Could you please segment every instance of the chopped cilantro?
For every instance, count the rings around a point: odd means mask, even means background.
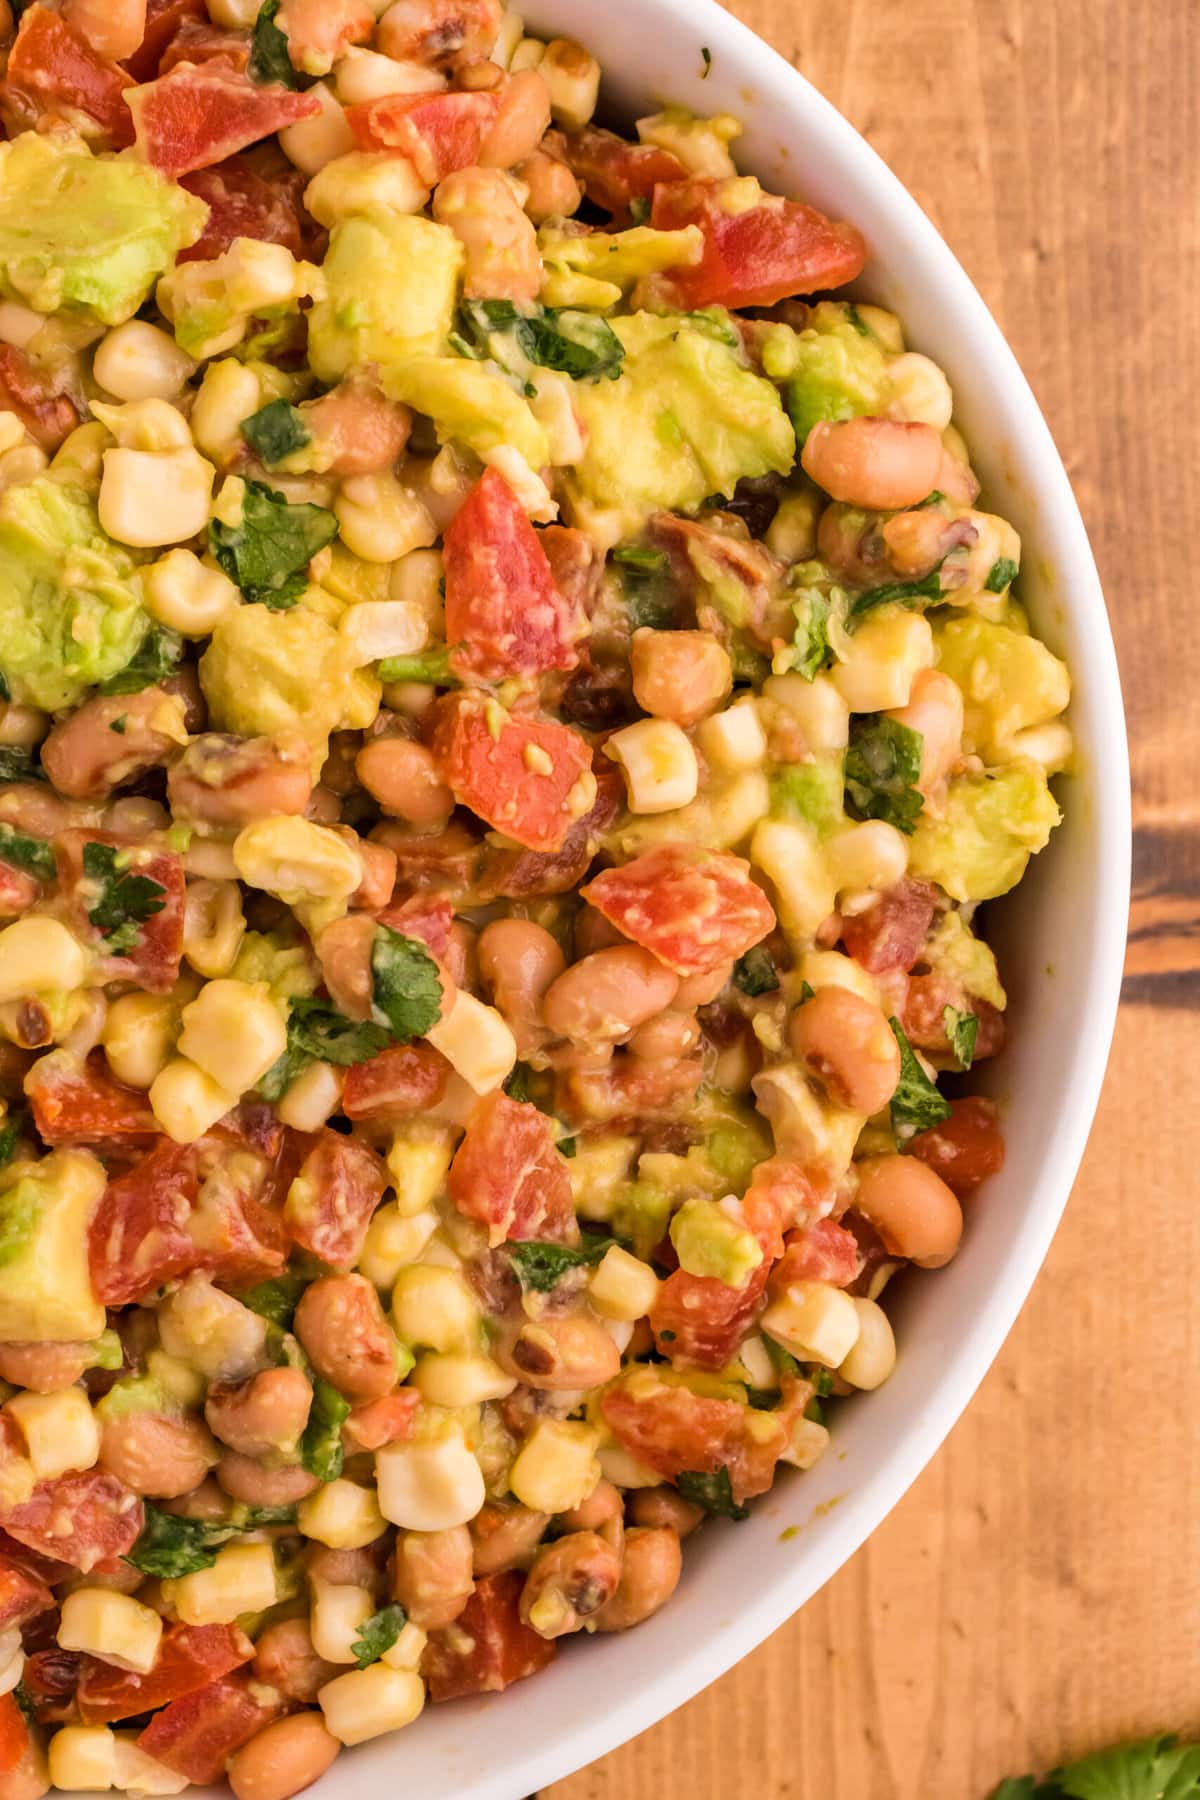
[[[40,881],[53,881],[56,871],[55,859],[47,841],[25,834],[6,824],[0,822],[0,859],[32,875]]]
[[[312,1404],[308,1422],[300,1441],[301,1462],[305,1468],[323,1482],[334,1481],[341,1473],[344,1461],[341,1428],[351,1409],[350,1403],[330,1384],[318,1378],[314,1383]]]
[[[749,1508],[734,1502],[728,1466],[723,1466],[713,1473],[690,1471],[684,1471],[677,1478],[678,1492],[687,1500],[702,1507],[706,1512],[742,1521],[749,1516]]]
[[[711,71],[713,59],[710,49],[706,46],[701,46],[701,55],[703,66],[700,79],[707,79]]]
[[[176,672],[183,656],[184,642],[179,634],[166,628],[155,626],[150,629],[130,662],[100,686],[99,693],[109,696],[138,692],[171,676]]]
[[[457,686],[457,680],[450,668],[448,645],[438,644],[413,655],[385,658],[377,666],[377,672],[381,681],[388,684],[411,682],[441,686]]]
[[[978,1026],[978,1016],[972,1013],[961,1011],[950,1005],[943,1007],[943,1019],[948,1039],[960,1069],[968,1070],[973,1063]]]
[[[406,1043],[424,1034],[439,1018],[444,989],[436,964],[425,945],[380,924],[377,928],[372,954],[374,1016],[378,1022],[386,1024],[397,1042]]]
[[[814,997],[815,991],[811,984],[806,980],[802,980],[798,998],[798,1004],[802,1004]]]
[[[791,667],[809,681],[813,681],[823,665],[829,650],[827,625],[830,609],[829,600],[813,588],[792,603],[792,609],[796,622],[793,643]]]
[[[1103,1751],[1051,1771],[1042,1783],[1029,1776],[1006,1779],[995,1788],[989,1800],[1200,1800],[1200,1744],[1180,1745],[1174,1736],[1161,1736]]]
[[[889,1023],[900,1050],[901,1064],[900,1076],[890,1104],[893,1125],[899,1132],[901,1127],[908,1128],[902,1135],[908,1135],[928,1129],[950,1116],[952,1110],[932,1080],[927,1076],[897,1019],[892,1017]]]
[[[857,334],[864,336],[871,336],[870,329],[862,319],[855,304],[851,302],[846,304],[846,319]]]
[[[818,1367],[811,1370],[809,1377],[815,1392],[818,1396],[827,1397],[833,1393],[833,1378],[831,1372],[827,1369]]]
[[[882,714],[854,720],[845,760],[845,790],[848,807],[856,818],[883,820],[911,836],[925,804],[916,784],[920,780],[923,740],[920,733]]]
[[[735,962],[733,973],[733,984],[747,996],[754,997],[777,990],[781,984],[773,962],[766,950],[760,945],[751,949]]]
[[[388,1046],[392,1039],[387,1029],[371,1021],[353,1021],[342,1014],[328,1001],[318,998],[296,997],[291,1000],[288,1025],[289,1047],[302,1053],[311,1060],[320,1060],[345,1068],[367,1060]]]
[[[311,435],[305,427],[298,409],[283,397],[269,402],[242,422],[242,435],[262,462],[267,465],[276,464],[311,441]]]
[[[407,1622],[407,1614],[401,1605],[394,1603],[386,1606],[365,1621],[351,1647],[359,1669],[365,1668],[376,1661],[395,1644]]]
[[[247,600],[265,605],[272,610],[286,610],[292,606],[305,590],[307,566],[314,556],[337,535],[338,523],[333,512],[309,502],[291,504],[286,497],[262,483],[246,480],[241,521],[233,527],[215,519],[209,525],[210,545],[219,566],[234,580]]]
[[[274,23],[280,8],[280,0],[265,0],[257,15],[252,36],[248,73],[253,81],[260,84],[277,82],[289,88],[297,89],[308,85],[308,79],[295,69],[290,58],[287,35]]]
[[[32,751],[24,748],[11,746],[0,746],[0,783],[36,781],[46,782],[47,778],[39,763],[35,761]]]
[[[143,1529],[125,1560],[145,1573],[163,1579],[173,1579],[213,1566],[216,1560],[216,1550],[237,1533],[235,1526],[185,1518],[163,1512],[147,1500],[145,1509]]]
[[[990,592],[1001,593],[1009,586],[1018,574],[1018,564],[1010,558],[1001,557],[994,561],[985,580],[985,589]]]
[[[533,307],[523,312],[508,300],[465,301],[460,310],[460,329],[455,347],[460,353],[477,357],[491,355],[491,339],[494,334],[510,335],[528,362],[566,374],[573,379],[617,379],[625,353],[623,344],[606,320],[590,312]]]
[[[308,1283],[305,1277],[290,1273],[263,1282],[238,1296],[242,1304],[285,1331],[290,1329],[297,1304]]]
[[[866,614],[888,604],[899,604],[910,610],[923,610],[923,603],[941,599],[941,564],[919,581],[898,581],[884,584],[857,595],[850,606],[846,619],[846,630],[853,632]]]
[[[596,1233],[584,1233],[579,1247],[539,1241],[514,1241],[505,1245],[505,1251],[519,1278],[523,1291],[549,1293],[566,1272],[577,1268],[593,1266],[601,1260],[616,1240]]]
[[[91,923],[104,934],[106,952],[123,955],[141,942],[141,925],[164,909],[166,888],[147,876],[129,872],[125,864],[130,853],[94,841],[83,846],[82,861],[84,876],[100,885],[100,892],[87,914]]]
[[[0,1129],[0,1168],[5,1167],[13,1158],[17,1145],[26,1126],[27,1118],[23,1111],[7,1114]]]
[[[28,1726],[32,1726],[38,1723],[35,1705],[23,1681],[20,1681],[13,1691],[13,1696]]]
[[[764,1332],[763,1341],[772,1364],[780,1376],[799,1374],[799,1363],[784,1347],[768,1334]]]
[[[128,714],[123,714],[111,722],[108,729],[118,735],[124,736],[126,732]]]

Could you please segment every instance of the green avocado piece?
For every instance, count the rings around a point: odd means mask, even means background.
[[[1070,697],[1070,671],[1040,640],[1022,631],[976,616],[950,618],[935,629],[936,664],[961,688],[964,698],[964,748],[993,764],[1012,754],[1012,740],[1019,731],[1051,721],[1066,708]]]
[[[333,729],[366,727],[378,711],[379,687],[367,670],[359,670],[346,640],[318,613],[301,604],[288,611],[273,611],[263,605],[247,604],[235,609],[216,626],[198,669],[213,729],[249,736],[299,732],[321,751]]]
[[[679,1258],[680,1267],[692,1275],[717,1279],[733,1287],[740,1286],[762,1261],[763,1251],[755,1236],[715,1199],[692,1198],[685,1201],[671,1219],[670,1236]]]
[[[786,819],[804,819],[814,827],[820,840],[849,823],[844,804],[844,757],[839,753],[813,762],[779,765],[771,772],[771,816]]]
[[[884,411],[888,387],[887,362],[879,343],[852,323],[852,309],[823,304],[814,310],[813,323],[798,333],[784,326],[773,327],[764,345],[763,357],[765,372],[784,382],[785,403],[801,447],[815,423],[825,420],[836,421]]]
[[[244,936],[231,973],[233,978],[250,984],[265,983],[275,1004],[286,1014],[291,998],[312,996],[318,984],[318,971],[306,942],[290,942],[280,934],[249,931]]]
[[[1000,769],[961,776],[950,782],[941,814],[922,813],[910,842],[909,872],[940,884],[951,897],[961,902],[982,901],[1004,895],[1023,877],[1030,855],[1044,848],[1061,815],[1042,770],[1029,760],[1017,760]]]
[[[95,502],[85,490],[44,475],[0,494],[0,659],[14,700],[52,711],[75,704],[86,688],[110,678],[129,663],[149,630],[152,622],[142,605],[141,577],[131,551],[109,539],[100,527]]]
[[[42,313],[70,307],[111,326],[132,318],[160,275],[170,269],[178,252],[198,239],[208,214],[205,203],[139,160],[93,155],[81,137],[24,132],[0,148],[0,291]]]
[[[106,1310],[92,1290],[87,1250],[88,1223],[107,1183],[102,1165],[89,1152],[59,1149],[41,1160],[10,1165],[0,1188],[0,1342],[84,1342],[97,1339],[106,1327]]]
[[[443,351],[453,320],[463,248],[450,228],[421,217],[380,213],[338,221],[333,229],[323,267],[327,296],[317,301],[308,316],[308,356],[312,369],[323,381],[334,382],[353,369],[376,363],[384,370],[408,358]]]
[[[433,418],[440,439],[457,441],[482,456],[505,445],[517,451],[534,471],[549,461],[549,444],[546,432],[525,401],[493,367],[461,357],[420,356],[385,369],[382,382],[388,395]]]
[[[567,483],[570,502],[577,524],[598,513],[607,514],[621,537],[635,537],[652,511],[694,511],[711,494],[731,495],[740,479],[790,471],[795,457],[795,436],[773,384],[744,366],[737,350],[683,316],[640,313],[608,320],[627,351],[619,380],[578,386],[572,395],[587,437],[584,453]]]
[[[976,937],[959,912],[947,911],[922,949],[922,961],[928,963],[931,970],[959,983],[968,995],[979,998],[1003,1011],[1007,1003],[1005,991],[1000,982],[995,954],[986,942]]]
[[[95,1411],[102,1421],[109,1421],[143,1412],[166,1414],[174,1410],[162,1386],[153,1376],[146,1374],[139,1376],[129,1376],[117,1381],[103,1398],[96,1403]]]

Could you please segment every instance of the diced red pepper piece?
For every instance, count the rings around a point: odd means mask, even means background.
[[[61,372],[56,376],[35,364],[25,352],[9,344],[0,345],[0,406],[16,413],[30,434],[43,449],[53,452],[80,421],[79,412],[61,385],[64,377]]]
[[[801,1229],[788,1234],[783,1255],[773,1271],[770,1284],[773,1293],[781,1293],[793,1282],[816,1281],[842,1288],[850,1286],[857,1278],[862,1268],[862,1257],[857,1240],[852,1233],[829,1218],[815,1221]]]
[[[771,1487],[776,1462],[786,1442],[783,1428],[772,1414],[756,1412],[737,1401],[697,1394],[684,1385],[668,1384],[650,1365],[620,1378],[607,1389],[600,1404],[605,1420],[621,1444],[640,1461],[673,1482],[683,1472],[713,1473],[728,1467],[732,1496],[738,1503]]]
[[[960,1198],[970,1194],[977,1186],[1004,1166],[1005,1147],[996,1103],[982,1096],[970,1096],[951,1101],[951,1116],[930,1129],[914,1136],[906,1146],[907,1153],[915,1155],[933,1169]]]
[[[842,920],[841,938],[847,953],[871,973],[877,974],[910,969],[916,961],[928,935],[935,909],[935,888],[926,882],[907,877],[881,893],[871,906]]]
[[[420,1394],[413,1388],[403,1388],[375,1400],[362,1402],[353,1407],[342,1428],[343,1442],[348,1453],[353,1454],[359,1451],[375,1451],[391,1443],[404,1440],[411,1435],[420,1401]]]
[[[6,1557],[0,1557],[0,1630],[22,1625],[54,1605],[54,1597],[46,1584]]]
[[[737,203],[742,178],[728,180],[696,179],[669,182],[655,188],[651,218],[655,229],[676,230],[695,224],[703,231],[704,245],[700,262],[668,271],[656,281],[656,298],[686,310],[718,305],[730,308],[769,306],[787,297],[835,288],[857,277],[865,264],[866,248],[860,232],[848,223],[832,220],[804,203],[764,193],[757,205],[742,209]]]
[[[135,83],[147,83],[159,72],[159,64],[164,52],[185,20],[207,19],[207,15],[203,0],[148,0],[145,31],[139,49],[126,61],[125,66]]]
[[[93,1291],[108,1306],[122,1306],[143,1300],[165,1283],[186,1273],[196,1264],[196,1249],[187,1228],[199,1191],[197,1161],[192,1147],[163,1141],[126,1173],[110,1180],[89,1225],[89,1261]]]
[[[508,1240],[539,1240],[576,1243],[579,1235],[566,1163],[556,1148],[554,1128],[550,1118],[531,1103],[516,1101],[499,1091],[487,1095],[472,1111],[464,1137],[454,1157],[447,1178],[447,1194],[462,1215],[487,1225],[492,1247]]]
[[[144,1093],[122,1086],[109,1076],[102,1056],[94,1053],[82,1067],[64,1051],[52,1051],[35,1062],[25,1078],[25,1089],[39,1134],[48,1146],[85,1145],[130,1148],[153,1145],[162,1134]]]
[[[79,110],[95,120],[118,147],[130,144],[133,138],[133,124],[125,96],[133,87],[131,79],[118,65],[96,54],[84,36],[61,14],[37,3],[25,11],[8,61],[6,78],[9,85],[32,97],[43,109],[68,108]]]
[[[454,912],[451,902],[443,894],[423,893],[386,907],[376,914],[378,922],[403,935],[420,940],[438,961],[444,960],[450,946]]]
[[[471,1694],[497,1692],[540,1671],[555,1657],[557,1641],[545,1639],[522,1621],[518,1608],[525,1577],[512,1570],[480,1579],[467,1605],[452,1626],[430,1632],[420,1670],[427,1682],[431,1700],[436,1703]]]
[[[408,157],[419,179],[431,188],[455,170],[474,165],[500,105],[498,96],[492,93],[447,92],[439,93],[390,95],[347,107],[346,116],[359,149],[372,152],[396,151]]]
[[[197,1784],[210,1784],[222,1778],[228,1758],[280,1713],[283,1703],[281,1697],[266,1698],[275,1691],[253,1683],[247,1673],[235,1672],[168,1704],[156,1714],[136,1740],[141,1750]]]
[[[128,105],[133,115],[137,147],[144,159],[166,176],[173,177],[213,165],[277,131],[319,112],[321,103],[311,94],[293,91],[275,84],[257,85],[218,59],[201,66],[179,62],[166,75],[128,91]]]
[[[581,184],[588,199],[614,214],[627,212],[633,199],[651,200],[658,184],[686,180],[687,170],[672,153],[656,145],[631,144],[613,132],[590,126],[555,140],[556,147]]]
[[[591,767],[598,787],[593,807],[571,827],[559,848],[552,852],[536,852],[528,849],[487,847],[477,886],[479,903],[499,897],[522,899],[573,891],[587,872],[600,847],[601,834],[615,821],[624,803],[624,783],[612,761],[598,754]]]
[[[674,843],[658,847],[621,866],[605,870],[580,891],[618,930],[684,977],[709,973],[746,953],[775,927],[775,914],[763,890],[752,880],[749,863],[728,853]]]
[[[387,1187],[387,1173],[381,1160],[366,1144],[326,1127],[306,1157],[288,1195],[285,1208],[286,1227],[293,1241],[329,1266],[346,1271],[354,1267],[363,1248],[370,1220]]]
[[[491,682],[575,667],[578,660],[575,644],[586,627],[586,616],[573,612],[556,585],[545,550],[512,488],[496,470],[486,469],[445,531],[444,547],[446,630],[454,672],[464,679]]]
[[[197,1692],[249,1662],[254,1657],[254,1644],[238,1627],[227,1624],[196,1626],[173,1624],[164,1631],[154,1668],[144,1674],[133,1673],[89,1655],[83,1657],[77,1693],[80,1714],[85,1724],[107,1724],[148,1712]]]
[[[595,797],[595,779],[591,772],[591,750],[582,737],[567,726],[548,720],[510,713],[478,693],[459,693],[440,701],[432,745],[445,781],[458,801],[505,835],[534,851],[554,851],[562,845],[572,826],[591,810]]]
[[[236,1287],[251,1285],[278,1276],[286,1261],[290,1242],[281,1216],[263,1201],[274,1186],[275,1165],[266,1155],[231,1157],[216,1133],[192,1147],[198,1158],[201,1182],[196,1204],[187,1223],[187,1234],[193,1247],[190,1267],[205,1269],[214,1281]]]
[[[7,1775],[16,1768],[31,1747],[32,1741],[28,1725],[12,1692],[0,1696],[0,1775]]]
[[[286,180],[267,181],[242,157],[233,157],[211,168],[196,170],[182,178],[180,185],[206,202],[210,210],[201,238],[178,255],[177,261],[212,260],[227,250],[238,237],[285,245],[296,257],[302,254],[303,236],[296,192]]]
[[[436,1104],[443,1094],[449,1072],[449,1063],[429,1045],[417,1043],[388,1049],[348,1069],[341,1109],[352,1120],[392,1120],[421,1112]]]
[[[9,1535],[40,1553],[68,1563],[86,1573],[108,1559],[125,1555],[139,1536],[143,1523],[143,1505],[136,1493],[116,1477],[94,1468],[38,1483],[28,1499],[13,1507],[0,1503],[0,1521]]]
[[[183,63],[196,67],[214,63],[237,72],[244,72],[248,69],[251,46],[249,32],[224,30],[204,19],[184,19],[172,40],[163,52],[157,73],[161,77]]]

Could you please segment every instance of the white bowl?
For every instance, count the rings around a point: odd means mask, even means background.
[[[710,0],[534,0],[530,28],[576,37],[599,57],[605,75],[604,106],[629,119],[670,100],[707,113],[728,110],[745,120],[739,163],[773,190],[805,198],[863,230],[872,254],[860,291],[899,312],[910,344],[945,366],[988,503],[1015,523],[1024,543],[1021,589],[1039,631],[1074,671],[1078,774],[1059,788],[1067,819],[1018,891],[992,918],[1011,1001],[1012,1043],[992,1077],[1006,1113],[1007,1165],[972,1205],[963,1249],[948,1270],[909,1277],[895,1293],[900,1363],[888,1386],[837,1408],[833,1452],[810,1474],[785,1474],[744,1524],[713,1523],[686,1546],[684,1578],[671,1604],[627,1636],[567,1640],[553,1666],[502,1694],[428,1709],[413,1728],[344,1756],[315,1791],[324,1800],[402,1792],[416,1800],[520,1800],[641,1732],[723,1673],[796,1611],[867,1538],[938,1449],[998,1351],[1030,1289],[1068,1197],[1099,1096],[1118,999],[1128,906],[1130,833],[1127,753],[1117,668],[1097,572],[1066,474],[1036,403],[1000,331],[957,261],[902,185],[846,120],[778,55]],[[702,46],[713,60],[704,80]]]

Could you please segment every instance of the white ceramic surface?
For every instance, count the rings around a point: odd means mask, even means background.
[[[882,1389],[838,1408],[833,1452],[810,1474],[785,1474],[745,1524],[714,1523],[686,1547],[684,1581],[667,1609],[628,1636],[570,1640],[549,1670],[501,1695],[429,1709],[413,1728],[344,1755],[313,1793],[315,1800],[366,1800],[398,1793],[406,1800],[520,1800],[642,1731],[714,1680],[795,1612],[865,1540],[933,1455],[972,1395],[1020,1310],[1048,1247],[1079,1163],[1103,1079],[1119,990],[1129,891],[1128,763],[1117,669],[1096,570],[1064,469],[1028,386],[981,297],[915,202],[854,129],[781,58],[710,0],[538,0],[528,7],[534,29],[578,37],[602,60],[606,109],[629,118],[669,99],[705,112],[734,111],[747,123],[738,160],[774,190],[803,197],[862,228],[873,252],[860,292],[899,311],[912,347],[929,352],[948,371],[987,502],[1016,523],[1024,543],[1022,591],[1040,633],[1070,662],[1076,683],[1072,717],[1080,748],[1078,776],[1058,785],[1068,818],[1017,894],[992,915],[1011,1004],[1012,1046],[989,1078],[1006,1111],[1008,1164],[972,1208],[962,1253],[946,1271],[909,1278],[890,1298],[901,1352],[896,1376]],[[712,53],[711,73],[703,80],[702,45]]]

